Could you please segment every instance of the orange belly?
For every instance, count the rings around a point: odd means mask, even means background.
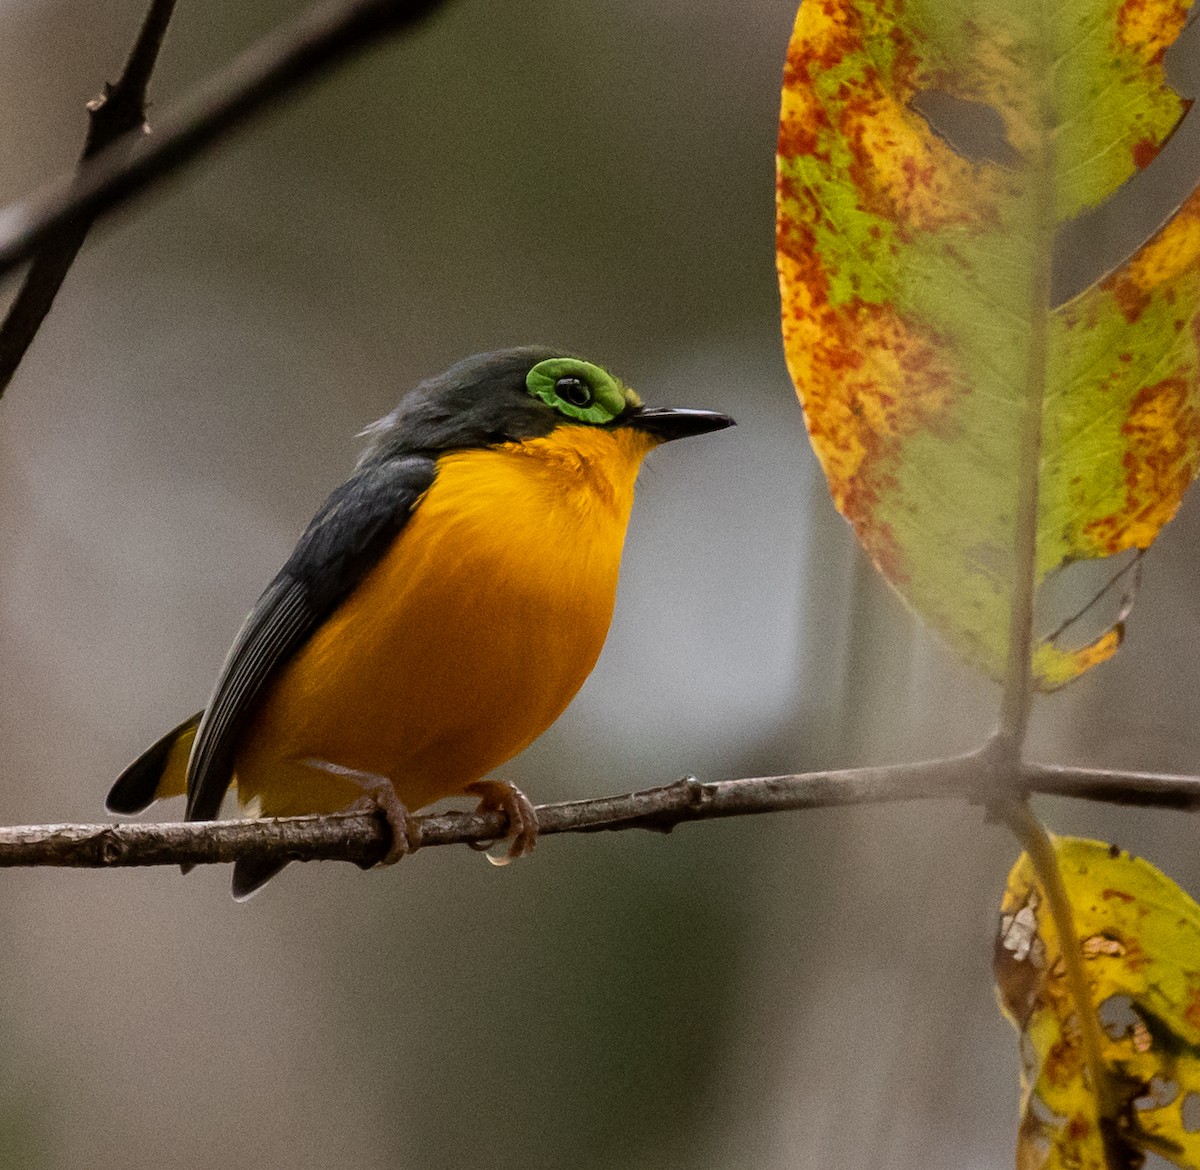
[[[490,450],[455,453],[441,458],[435,482],[384,559],[274,679],[238,747],[234,769],[240,799],[268,816],[335,811],[354,804],[364,792],[364,776],[387,779],[410,809],[457,793],[523,749],[557,718],[593,668],[610,624],[620,559],[638,465],[653,442],[635,432],[564,426],[547,438]]]

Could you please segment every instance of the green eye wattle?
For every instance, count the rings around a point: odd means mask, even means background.
[[[623,412],[631,402],[627,394],[612,376],[599,367],[576,358],[552,358],[537,364],[527,373],[526,386],[530,393],[568,418],[581,422],[602,425],[610,422]]]

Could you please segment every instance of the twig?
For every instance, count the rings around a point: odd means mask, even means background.
[[[1163,773],[1124,772],[1026,763],[1021,768],[1021,781],[1026,791],[1085,799],[1129,806],[1184,810],[1188,811],[1200,809],[1200,777]]]
[[[921,799],[966,799],[981,803],[995,799],[1000,782],[988,752],[979,752],[918,763],[702,783],[693,779],[618,796],[543,805],[536,808],[540,835],[639,828],[665,832],[688,821],[794,810]],[[390,845],[390,832],[382,818],[368,811],[327,816],[205,823],[48,825],[0,828],[0,867],[29,866],[99,867],[221,863],[237,859],[346,860],[366,867],[380,860]],[[1024,768],[1009,792],[1033,791],[1175,809],[1200,807],[1200,778],[1031,765]],[[504,833],[502,813],[435,813],[414,818],[414,835],[419,847],[487,842]]]
[[[94,157],[76,178],[61,179],[45,193],[0,210],[0,276],[27,258],[76,216],[95,218],[160,180],[272,103],[314,79],[317,75],[392,34],[414,26],[446,0],[330,0],[308,11],[292,25],[258,42],[185,106],[159,120],[153,136],[126,135]]]
[[[0,394],[1,398],[48,312],[93,223],[95,216],[82,214],[65,221],[38,252],[0,328]],[[119,79],[88,104],[89,126],[80,161],[80,167],[126,134],[145,130],[145,107],[148,87],[176,0],[152,0]]]

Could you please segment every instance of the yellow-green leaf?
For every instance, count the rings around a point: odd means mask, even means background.
[[[1154,1152],[1181,1167],[1200,1168],[1200,906],[1150,863],[1099,842],[1060,837],[1055,849],[1074,912],[1078,946],[1100,1026],[1101,1054],[1115,1097],[1114,1117],[1104,1126],[1086,1073],[1077,1009],[1069,993],[1059,938],[1025,854],[1011,871],[1003,902],[994,960],[1000,1006],[1021,1033],[1022,1104],[1017,1163],[1020,1170],[1111,1170],[1116,1166],[1140,1167],[1143,1154]],[[1111,1157],[1105,1161],[1105,1132]]]
[[[1105,201],[1136,170],[1149,164],[1188,108],[1166,82],[1162,58],[1187,18],[1185,0],[806,0],[799,9],[785,74],[778,160],[778,258],[786,355],[835,502],[890,583],[967,658],[998,679],[1004,677],[1014,625],[1029,633],[1032,596],[1050,574],[1073,561],[1146,548],[1176,509],[1200,462],[1200,191],[1130,260],[1071,302],[1050,305],[1051,269],[1056,232],[1066,220]],[[1115,651],[1122,631],[1117,620],[1093,639],[1077,624],[1033,638],[1031,668],[1042,689],[1060,686]],[[947,135],[946,110],[974,132]]]

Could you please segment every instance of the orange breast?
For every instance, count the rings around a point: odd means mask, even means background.
[[[497,449],[456,453],[441,458],[436,480],[383,560],[277,676],[239,747],[235,768],[239,796],[246,804],[257,799],[263,816],[333,811],[355,803],[364,789],[350,771],[386,778],[410,809],[459,792],[523,749],[560,714],[595,665],[610,623],[620,558],[639,463],[654,441],[636,432],[566,425],[544,439]]]

